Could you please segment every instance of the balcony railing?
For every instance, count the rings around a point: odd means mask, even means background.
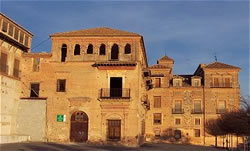
[[[212,88],[232,88],[232,83],[219,83],[221,84],[216,85],[218,84],[213,84],[209,86]]]
[[[0,64],[0,72],[6,74],[8,74],[8,65],[4,64]]]
[[[184,114],[184,109],[174,108],[172,110],[172,114]]]
[[[216,109],[216,114],[222,114],[226,112],[226,109]]]
[[[130,89],[128,88],[104,88],[100,89],[100,98],[103,99],[129,99],[130,97]]]
[[[13,72],[13,76],[17,78],[20,78],[21,71],[19,69],[15,69],[14,67]]]
[[[202,109],[192,109],[192,112],[190,113],[195,114],[202,114],[203,113]]]

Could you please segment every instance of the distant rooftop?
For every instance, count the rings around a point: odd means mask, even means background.
[[[66,32],[62,32],[56,33],[49,35],[52,37],[63,37],[80,36],[136,36],[141,37],[141,35],[134,33],[120,30],[116,29],[114,29],[106,27],[97,27],[99,28],[94,28],[78,30]]]
[[[235,66],[223,63],[219,62],[214,62],[212,63],[211,63],[205,66],[205,68],[227,68],[236,69],[240,69],[240,68]]]

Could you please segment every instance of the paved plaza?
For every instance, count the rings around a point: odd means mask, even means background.
[[[68,144],[48,143],[15,143],[11,144],[2,144],[0,145],[1,147],[0,151],[223,151],[223,149],[217,149],[213,147],[196,146],[192,145],[188,145],[170,144],[145,144],[142,146],[137,148],[125,147],[121,146],[105,145],[82,144]]]

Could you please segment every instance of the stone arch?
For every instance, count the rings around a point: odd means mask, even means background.
[[[81,111],[74,111],[71,116],[70,135],[70,141],[73,142],[86,142],[88,139],[88,124],[89,120],[88,116],[85,112]]]
[[[113,44],[112,48],[111,49],[111,60],[118,60],[119,58],[119,46],[117,44]]]
[[[66,61],[67,53],[67,45],[66,44],[62,44],[61,51],[61,62],[65,62]]]

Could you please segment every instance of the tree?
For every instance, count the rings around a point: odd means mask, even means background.
[[[218,120],[216,119],[210,119],[212,120],[208,120],[205,124],[205,131],[209,134],[213,136],[215,136],[215,147],[217,147],[217,136],[220,136],[225,134],[224,131],[222,131],[218,124]]]

